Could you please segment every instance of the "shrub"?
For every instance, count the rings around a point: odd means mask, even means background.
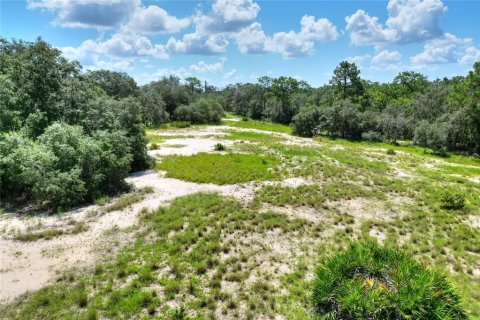
[[[158,144],[154,142],[155,143],[151,143],[149,149],[152,150],[157,150],[158,148]]]
[[[396,250],[382,247],[375,243],[368,243],[364,244],[352,243],[347,250],[336,254],[325,261],[316,271],[312,301],[316,316],[323,319],[467,319],[466,314],[462,308],[459,297],[443,274],[435,270],[426,268],[407,255]]]
[[[305,137],[313,137],[316,126],[319,124],[319,112],[317,108],[308,106],[301,109],[299,113],[295,115],[292,119],[292,132],[293,134]]]
[[[176,121],[188,121],[194,124],[220,123],[221,119],[224,115],[223,108],[216,100],[212,99],[200,99],[188,105],[184,105],[180,106],[175,110],[174,114]]]
[[[390,149],[387,150],[387,154],[390,155],[395,155],[396,154],[395,150],[390,148]]]
[[[219,143],[215,144],[214,149],[216,151],[223,151],[227,148],[223,145],[224,144]]]
[[[457,210],[463,208],[465,204],[465,199],[464,194],[447,191],[441,197],[442,208],[450,210]]]
[[[249,118],[247,117],[242,117],[242,119],[240,120],[245,121],[249,121]]]
[[[373,131],[369,131],[367,132],[363,132],[361,135],[362,139],[371,142],[379,142],[383,141],[383,137],[381,134],[381,133]]]

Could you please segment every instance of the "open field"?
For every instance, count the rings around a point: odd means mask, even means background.
[[[25,217],[3,212],[0,222],[1,298],[0,318],[25,319],[122,319],[155,317],[161,319],[310,319],[312,311],[310,299],[315,267],[321,259],[346,247],[351,240],[373,240],[388,246],[401,248],[422,263],[444,271],[460,294],[465,308],[472,319],[480,319],[480,164],[478,159],[457,155],[443,158],[424,153],[422,148],[340,140],[298,138],[290,135],[290,127],[255,121],[244,121],[231,117],[218,126],[195,126],[183,129],[171,128],[149,130],[147,137],[159,147],[148,152],[157,157],[157,169],[132,175],[128,180],[136,191],[118,198],[56,216]],[[446,193],[464,195],[464,207],[451,209],[446,201]],[[217,142],[226,146],[224,151],[213,150]]]

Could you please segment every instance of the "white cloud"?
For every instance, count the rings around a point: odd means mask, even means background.
[[[394,51],[384,50],[376,54],[372,59],[372,63],[377,64],[389,63],[396,62],[400,60],[402,55],[401,55],[399,51]]]
[[[411,57],[411,62],[416,65],[439,63],[452,63],[456,62],[465,61],[470,58],[470,54],[474,53],[472,40],[467,38],[463,39],[459,38],[454,35],[447,33],[445,33],[442,37],[430,40],[425,44],[423,52]]]
[[[226,74],[222,77],[225,79],[230,79],[236,74],[237,70],[235,69],[231,69],[229,72],[225,73]]]
[[[316,42],[335,40],[338,36],[336,28],[328,19],[321,18],[317,20],[312,16],[304,15],[300,22],[301,28],[300,32],[291,31],[287,32],[279,32],[275,33],[270,37],[266,36],[260,24],[256,22],[238,32],[235,36],[236,41],[239,48],[240,52],[251,54],[278,53],[285,58],[290,58],[309,55],[313,53]]]
[[[169,15],[167,11],[155,5],[151,5],[146,8],[139,7],[136,10],[127,26],[128,29],[132,29],[138,32],[147,34],[166,33],[174,33],[186,27],[190,24],[190,20],[187,18],[179,19],[173,16]]]
[[[213,12],[225,22],[227,23],[232,22],[248,22],[253,21],[256,17],[260,9],[259,5],[251,0],[217,0],[212,6]]]
[[[32,9],[44,9],[52,11],[56,13],[56,17],[54,23],[62,27],[77,28],[92,28],[103,29],[115,27],[126,21],[140,4],[140,0],[105,0],[101,1],[95,0],[28,0],[27,4],[27,8]]]
[[[225,52],[227,47],[229,43],[225,36],[221,34],[213,34],[207,35],[196,32],[183,35],[183,40],[177,40],[172,36],[168,41],[166,47],[171,51],[175,53],[188,54],[194,54],[207,55],[220,54]]]
[[[267,53],[265,46],[268,39],[263,30],[260,23],[256,22],[243,29],[235,35],[235,39],[238,47],[241,53],[248,54],[262,54]]]
[[[224,65],[227,59],[223,56],[219,61],[211,64],[207,64],[204,60],[200,61],[196,64],[190,66],[190,70],[195,72],[206,73],[206,72],[213,73],[218,73],[223,71]]]
[[[79,61],[88,68],[108,68],[126,70],[132,67],[135,59],[141,59],[147,57],[151,57],[159,59],[168,59],[169,57],[163,45],[158,45],[152,44],[150,40],[143,36],[138,37],[130,35],[116,33],[110,39],[103,41],[84,40],[79,47],[66,47],[60,48],[66,57],[70,59]]]
[[[345,17],[347,23],[346,30],[349,34],[353,44],[358,45],[389,43],[409,43],[418,42],[434,38],[442,34],[439,25],[439,20],[442,15],[448,9],[441,0],[390,0],[387,5],[388,17],[384,26],[379,22],[377,17],[371,17],[364,10],[359,10],[350,16]]]
[[[478,48],[478,49],[473,46],[470,46],[465,49],[465,53],[464,56],[459,59],[459,62],[462,64],[472,64],[475,62],[480,61],[480,48]]]
[[[324,18],[319,18],[317,21],[314,16],[304,15],[301,20],[301,30],[300,34],[302,38],[308,41],[313,41],[318,42],[336,40],[338,36],[336,28],[328,19]]]

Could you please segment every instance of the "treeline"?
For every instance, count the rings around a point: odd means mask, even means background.
[[[449,151],[459,151],[478,154],[480,150],[480,63],[475,63],[474,68],[466,77],[459,77],[430,81],[422,74],[408,71],[399,73],[391,83],[380,83],[363,80],[355,64],[344,61],[334,70],[333,77],[329,83],[319,88],[312,88],[307,83],[291,78],[281,77],[273,79],[268,77],[259,78],[257,83],[238,84],[228,87],[221,92],[224,109],[242,115],[292,125],[294,134],[309,137],[317,135],[374,141],[396,142],[400,140],[411,140],[416,144],[440,154]]]

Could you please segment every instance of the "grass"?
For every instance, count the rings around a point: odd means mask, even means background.
[[[156,167],[159,170],[164,170],[167,172],[166,177],[174,178],[201,183],[212,183],[221,185],[260,180],[276,179],[278,177],[268,169],[278,165],[278,159],[270,156],[262,156],[251,154],[228,154],[224,155],[216,154],[200,153],[192,156],[180,156],[174,155],[165,157]]]
[[[143,194],[130,194],[128,195],[124,195],[119,198],[113,203],[107,206],[103,209],[104,212],[108,212],[124,210],[125,208],[129,207],[135,203],[142,201],[145,197]]]
[[[225,121],[221,123],[230,127],[241,128],[253,129],[272,132],[281,133],[291,134],[292,130],[290,126],[270,122],[255,120],[250,120],[246,121]]]
[[[13,238],[16,240],[24,242],[32,242],[40,240],[49,240],[63,235],[74,234],[78,234],[84,232],[88,230],[88,226],[82,222],[78,223],[75,222],[73,225],[73,228],[68,229],[52,228],[48,228],[43,230],[37,231],[29,231],[22,233],[15,234]]]
[[[286,144],[288,137],[262,132],[239,131],[232,128],[227,139],[240,140],[228,149],[229,154],[199,154],[192,156],[164,156],[156,168],[167,171],[167,176],[195,182],[225,184],[257,180],[253,202],[242,203],[214,194],[196,194],[177,199],[168,206],[152,212],[143,212],[135,242],[120,250],[116,258],[70,280],[66,278],[51,286],[30,294],[17,304],[12,304],[0,311],[14,319],[48,318],[83,319],[106,318],[110,319],[145,318],[172,319],[184,316],[188,319],[228,318],[233,319],[310,319],[314,310],[311,303],[311,291],[317,263],[328,261],[334,254],[347,251],[352,241],[369,242],[376,239],[386,246],[400,249],[418,262],[406,266],[425,279],[440,279],[426,276],[418,266],[433,266],[442,270],[460,296],[469,318],[480,319],[480,277],[480,233],[472,221],[479,218],[480,196],[478,185],[470,178],[477,177],[480,166],[475,158],[458,155],[442,158],[424,153],[422,148],[321,138],[309,139],[304,145]],[[464,195],[464,206],[453,210],[445,207],[443,199],[446,192]],[[302,178],[309,181],[308,185],[290,186],[280,181],[286,178]],[[375,278],[370,289],[383,287],[381,278]],[[349,285],[356,289],[368,279],[356,283],[357,277]],[[240,121],[259,128],[264,125],[249,121]],[[275,180],[279,183],[261,185],[264,180]],[[387,149],[393,149],[396,154],[387,155]],[[379,293],[377,302],[386,301]],[[365,291],[355,296],[361,299]],[[314,219],[307,219],[306,212]]]

